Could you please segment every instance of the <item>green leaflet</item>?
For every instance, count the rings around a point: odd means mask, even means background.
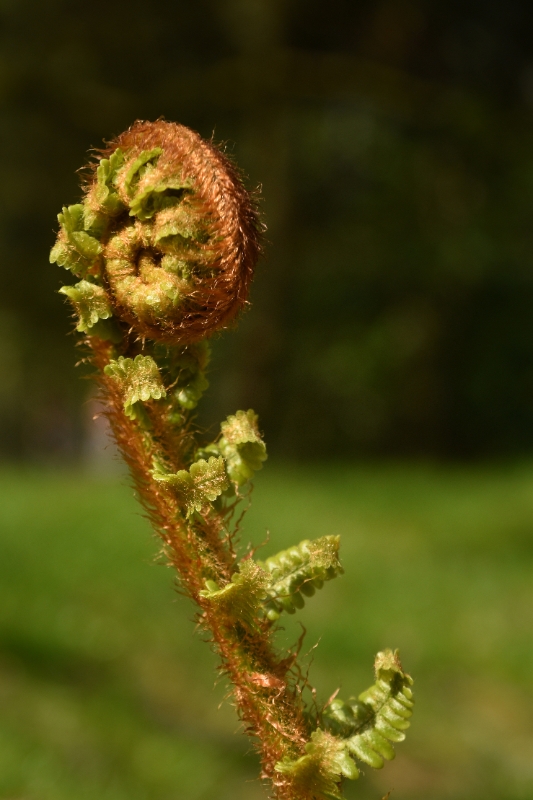
[[[84,223],[86,232],[96,239],[101,240],[108,226],[109,221],[109,217],[107,214],[100,211],[94,211],[86,206],[84,210]]]
[[[79,316],[79,321],[76,329],[81,332],[87,332],[100,320],[104,320],[112,317],[112,309],[107,294],[104,288],[88,281],[83,280],[73,286],[64,286],[58,291],[67,296],[73,304]]]
[[[136,188],[139,181],[150,167],[150,162],[155,162],[163,151],[159,146],[150,150],[146,150],[141,153],[129,168],[124,180],[124,187],[128,195],[132,198],[135,193]]]
[[[262,468],[263,463],[267,458],[266,447],[258,431],[257,422],[258,418],[253,409],[246,411],[237,411],[235,415],[228,416],[225,422],[221,423],[222,438],[216,444],[217,449],[226,460],[226,467],[230,480],[240,487],[253,477],[254,472]]]
[[[170,484],[186,507],[188,517],[195,511],[199,512],[206,506],[209,501],[213,501],[228,487],[228,483],[223,458],[211,456],[208,461],[201,459],[193,463],[189,470],[181,470],[174,474],[162,472],[156,469],[153,473],[154,479]]]
[[[339,800],[341,796],[339,786],[342,777],[357,779],[359,775],[353,756],[375,768],[383,767],[384,759],[392,759],[395,755],[390,741],[398,742],[405,738],[404,730],[408,727],[413,705],[410,676],[403,672],[397,651],[386,650],[377,654],[375,661],[376,683],[356,699],[345,704],[342,700],[334,699],[322,717],[322,723],[326,730],[317,729],[305,747],[306,753],[297,760],[282,760],[275,767],[277,771],[291,774],[303,796]]]
[[[151,185],[146,185],[138,191],[138,183],[148,172],[152,170],[163,151],[160,147],[142,152],[129,168],[124,178],[124,189],[131,199],[129,215],[137,217],[141,221],[146,221],[152,218],[159,211],[178,205],[192,186],[191,181],[183,180],[177,176],[167,178]],[[188,234],[186,228],[178,230],[182,237],[194,234]]]
[[[200,371],[192,375],[183,387],[177,389],[175,393],[175,397],[182,408],[189,410],[194,409],[198,403],[206,389],[209,387],[209,383],[204,373]]]
[[[177,373],[176,385],[174,396],[181,407],[187,410],[191,410],[195,408],[209,384],[204,372],[209,362],[210,354],[209,345],[205,340],[196,344],[190,345],[182,351],[174,361],[173,368]]]
[[[351,755],[377,769],[381,768],[386,760],[393,760],[395,753],[391,743],[405,740],[405,731],[409,726],[413,707],[412,678],[403,671],[399,658],[398,651],[385,650],[376,656],[375,665],[376,683],[360,695],[358,699],[346,703],[339,699],[334,699],[323,716],[322,722],[329,731],[340,738]]]
[[[347,753],[343,743],[329,733],[318,729],[311,735],[311,739],[305,746],[305,755],[295,760],[285,759],[275,765],[276,771],[285,774],[290,774],[296,786],[304,797],[312,797],[318,800],[330,799],[339,800],[342,796],[338,786],[343,776],[353,780],[357,778],[359,773],[353,760]]]
[[[52,249],[50,255],[50,261],[71,270],[75,275],[82,277],[94,265],[102,251],[102,247],[99,241],[86,230],[95,221],[90,219],[88,225],[85,216],[86,207],[82,204],[77,204],[68,207],[64,207],[62,212],[58,216],[58,220],[61,226],[62,234]]]
[[[97,183],[95,195],[99,205],[105,212],[111,216],[115,216],[125,208],[118,194],[115,190],[114,183],[118,170],[124,165],[124,154],[120,148],[117,148],[108,159],[101,159],[96,171],[97,179]]]
[[[271,575],[271,582],[268,591],[268,598],[264,603],[267,616],[271,621],[277,620],[283,611],[293,613],[304,605],[304,595],[312,596],[317,588],[321,588],[324,582],[344,573],[338,557],[340,536],[329,535],[311,541],[306,540],[267,559],[264,563],[258,562]]]
[[[191,187],[190,183],[176,180],[167,180],[138,192],[132,200],[130,206],[130,216],[135,216],[142,221],[150,219],[158,212],[177,205]],[[178,235],[184,239],[197,236],[196,229],[189,231],[187,227],[181,226],[176,222],[177,229],[166,233],[161,230],[155,238],[156,243],[167,236]]]
[[[120,382],[123,393],[124,403],[124,408],[126,415],[133,419],[138,418],[138,413],[142,413],[141,409],[134,407],[140,401],[146,402],[151,399],[159,399],[167,395],[156,363],[150,356],[143,356],[139,354],[134,359],[121,357],[117,360],[112,360],[104,369],[105,374]]]
[[[55,263],[59,266],[69,270],[79,277],[86,273],[87,269],[86,265],[79,254],[66,242],[59,237],[50,253],[49,259],[50,263]]]
[[[178,348],[170,348],[161,344],[156,344],[153,351],[154,356],[166,377],[166,381],[172,398],[178,404],[178,413],[183,409],[190,410],[195,408],[209,384],[206,378],[205,374],[210,358],[210,347],[208,342],[204,340]],[[219,455],[217,449],[214,455]]]
[[[206,589],[200,592],[201,596],[218,606],[226,616],[236,618],[243,621],[250,626],[255,627],[259,609],[266,592],[269,581],[268,576],[262,568],[251,559],[247,559],[239,564],[239,572],[232,575],[231,581],[221,589],[215,582],[210,580],[206,581]]]

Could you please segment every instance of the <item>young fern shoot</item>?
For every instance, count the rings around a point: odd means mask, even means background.
[[[239,411],[221,423],[220,435],[213,443],[200,445],[192,422],[195,408],[207,386],[210,336],[230,323],[247,302],[248,288],[259,252],[260,225],[254,204],[235,168],[221,152],[186,127],[165,121],[136,123],[107,147],[88,171],[82,202],[65,208],[59,216],[60,230],[49,260],[70,271],[78,281],[59,290],[73,303],[78,329],[88,349],[113,433],[130,469],[138,495],[179,576],[180,585],[198,607],[200,624],[209,634],[231,684],[238,712],[261,757],[262,777],[270,781],[275,795],[284,800],[321,800],[340,797],[343,778],[358,778],[358,762],[378,768],[394,756],[393,743],[403,740],[413,705],[410,677],[403,671],[396,651],[379,652],[375,663],[376,683],[356,699],[331,701],[321,713],[304,708],[301,672],[295,668],[296,655],[277,652],[272,640],[280,615],[297,611],[323,584],[341,573],[338,536],[330,535],[303,542],[262,562],[247,556],[239,560],[235,549],[232,517],[242,491],[268,456],[253,410]]]

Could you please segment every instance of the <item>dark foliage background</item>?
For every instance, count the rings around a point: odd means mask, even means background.
[[[136,118],[174,118],[227,145],[254,184],[262,183],[269,242],[253,293],[253,308],[236,331],[217,341],[210,399],[203,413],[205,425],[242,406],[258,410],[270,446],[290,456],[389,454],[473,456],[523,452],[533,446],[533,114],[533,6],[517,0],[371,0],[355,3],[343,0],[216,0],[49,2],[2,0],[0,60],[0,441],[5,456],[76,456],[83,440],[81,402],[89,388],[72,369],[75,358],[68,313],[57,292],[63,276],[46,262],[59,209],[78,198],[76,170],[86,159],[87,149],[120,132]]]

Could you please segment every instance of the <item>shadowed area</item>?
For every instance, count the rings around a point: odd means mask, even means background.
[[[217,341],[210,397],[203,416],[212,425],[239,408],[253,407],[260,416],[270,448],[287,457],[406,455],[469,457],[530,452],[533,445],[532,362],[533,165],[531,143],[533,96],[532,4],[525,2],[386,0],[203,0],[150,3],[149,11],[137,0],[92,1],[91,5],[21,0],[0,4],[1,189],[0,196],[0,453],[11,458],[71,459],[83,450],[82,402],[88,391],[75,373],[69,313],[57,291],[68,275],[46,261],[56,235],[58,209],[80,201],[78,171],[91,147],[99,148],[138,119],[178,121],[225,145],[254,188],[260,184],[269,242],[251,294],[253,308],[233,335]]]

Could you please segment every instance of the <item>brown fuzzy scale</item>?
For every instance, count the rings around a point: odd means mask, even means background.
[[[178,178],[191,185],[193,192],[191,204],[195,217],[206,221],[209,240],[199,248],[199,259],[204,262],[201,278],[196,281],[185,301],[163,319],[140,313],[129,303],[118,297],[117,280],[107,273],[116,316],[130,325],[137,336],[173,344],[185,344],[203,339],[230,322],[246,304],[251,279],[260,249],[259,239],[260,225],[256,209],[234,165],[216,148],[193,131],[179,124],[161,120],[154,122],[137,122],[127,131],[116,138],[100,155],[109,157],[118,147],[125,152],[127,160],[116,189],[126,204],[129,199],[125,184],[128,168],[142,152],[160,148],[162,152],[149,176],[152,185]],[[111,262],[120,243],[115,237],[125,230],[130,230],[131,217],[120,215],[107,235],[108,244],[104,243],[104,275],[107,259]],[[86,186],[87,204],[95,211],[100,210],[95,195],[96,179],[94,175]],[[144,249],[157,265],[161,252],[147,244]],[[138,272],[138,265],[132,264],[132,270]],[[134,254],[132,260],[138,256],[133,245]],[[143,223],[136,223],[139,230]]]

